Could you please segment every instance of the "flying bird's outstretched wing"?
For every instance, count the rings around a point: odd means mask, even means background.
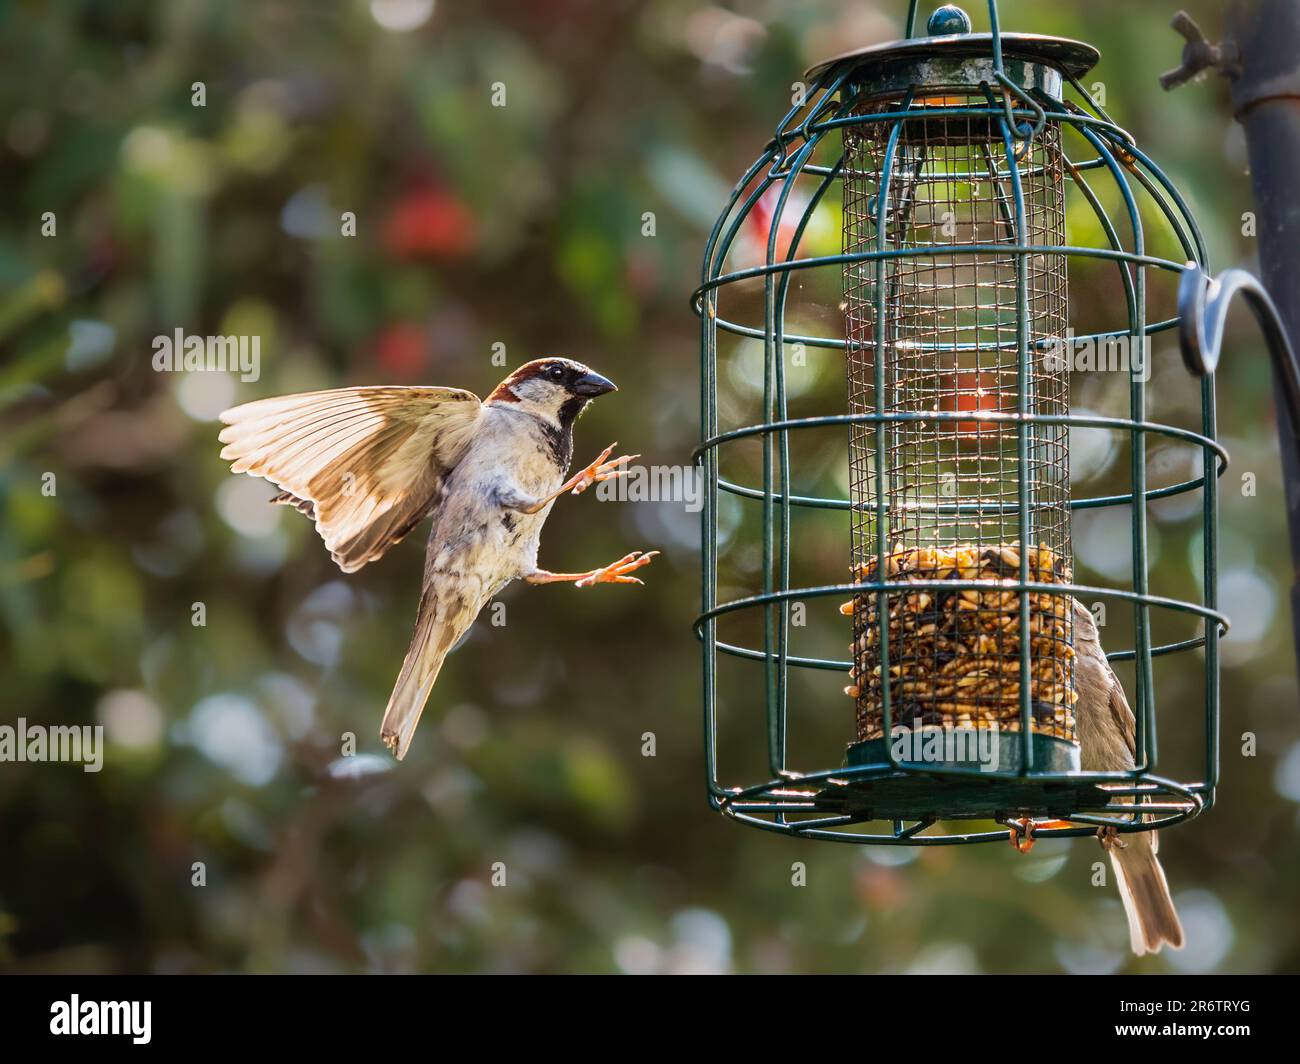
[[[483,408],[474,393],[454,388],[385,386],[336,389],[253,401],[222,413],[221,458],[232,462],[232,471],[263,477],[285,490],[274,500],[292,505],[312,518],[334,560],[344,572],[353,572],[377,558],[407,534],[436,505],[444,479],[465,450]]]

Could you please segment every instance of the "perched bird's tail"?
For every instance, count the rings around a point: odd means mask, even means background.
[[[1165,875],[1156,855],[1155,832],[1135,832],[1116,838],[1108,847],[1129,926],[1132,950],[1137,955],[1159,951],[1166,941],[1173,949],[1183,948],[1184,940],[1183,930],[1171,898]]]
[[[446,603],[440,603],[427,587],[422,597],[412,640],[386,710],[381,727],[381,738],[399,761],[405,756],[443,662],[475,615],[467,611],[455,611],[452,616],[447,616]]]

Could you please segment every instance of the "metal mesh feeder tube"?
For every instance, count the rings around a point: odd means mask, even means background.
[[[1032,750],[1058,770],[1077,769],[1070,609],[1065,598],[1040,592],[1028,600],[1028,669],[1022,669],[1021,602],[1012,585],[1023,574],[1045,582],[1070,582],[1068,433],[1065,424],[986,421],[985,412],[1064,415],[1068,410],[1069,360],[1059,356],[1068,323],[1065,255],[1058,253],[1017,254],[1021,231],[1038,247],[1065,244],[1065,166],[1058,123],[1045,120],[1018,144],[1001,134],[990,56],[971,55],[965,37],[960,47],[918,57],[910,44],[856,56],[849,113],[864,120],[843,130],[844,277],[848,398],[853,413],[969,413],[969,417],[855,424],[850,441],[853,573],[868,584],[899,578],[917,587],[885,596],[886,625],[875,596],[863,592],[852,600],[854,663],[849,691],[855,699],[858,743],[848,751],[850,764],[876,759],[897,730],[959,732],[933,764],[971,764],[985,739],[998,744],[999,763],[1020,764],[1023,747],[1009,738],[1023,725],[1021,686],[1027,679]],[[1026,59],[1016,67],[1029,86],[1059,93],[1063,75],[1048,62]],[[944,590],[942,580],[987,582],[988,590]],[[1041,41],[1019,44],[1035,57]]]

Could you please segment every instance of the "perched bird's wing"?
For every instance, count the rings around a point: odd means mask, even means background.
[[[1123,737],[1131,758],[1136,758],[1136,749],[1135,718],[1128,704],[1120,680],[1110,671],[1110,686],[1107,701],[1108,710],[1118,733]]]
[[[352,572],[378,558],[412,529],[438,502],[443,481],[465,450],[483,408],[477,396],[467,391],[452,388],[395,386],[346,388],[257,400],[222,413],[221,458],[232,462],[232,470],[265,478],[285,490],[274,501],[293,505],[312,518],[333,559],[344,572]]]
[[[1120,682],[1107,660],[1090,613],[1075,600],[1076,635],[1083,635],[1076,644],[1080,699],[1076,711],[1083,769],[1108,772],[1133,769],[1136,757],[1136,723]],[[1129,832],[1119,836],[1113,832],[1099,834],[1104,849],[1108,851],[1129,927],[1131,947],[1136,955],[1158,951],[1166,943],[1177,950],[1184,944],[1184,935],[1158,855],[1158,831]],[[1134,797],[1118,796],[1113,800],[1124,805],[1134,803]]]

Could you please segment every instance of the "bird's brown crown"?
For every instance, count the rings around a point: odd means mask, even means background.
[[[533,381],[548,381],[563,386],[567,381],[581,376],[590,372],[587,367],[575,361],[559,357],[546,357],[531,361],[518,368],[497,385],[487,399],[503,402],[520,402],[521,386]]]

